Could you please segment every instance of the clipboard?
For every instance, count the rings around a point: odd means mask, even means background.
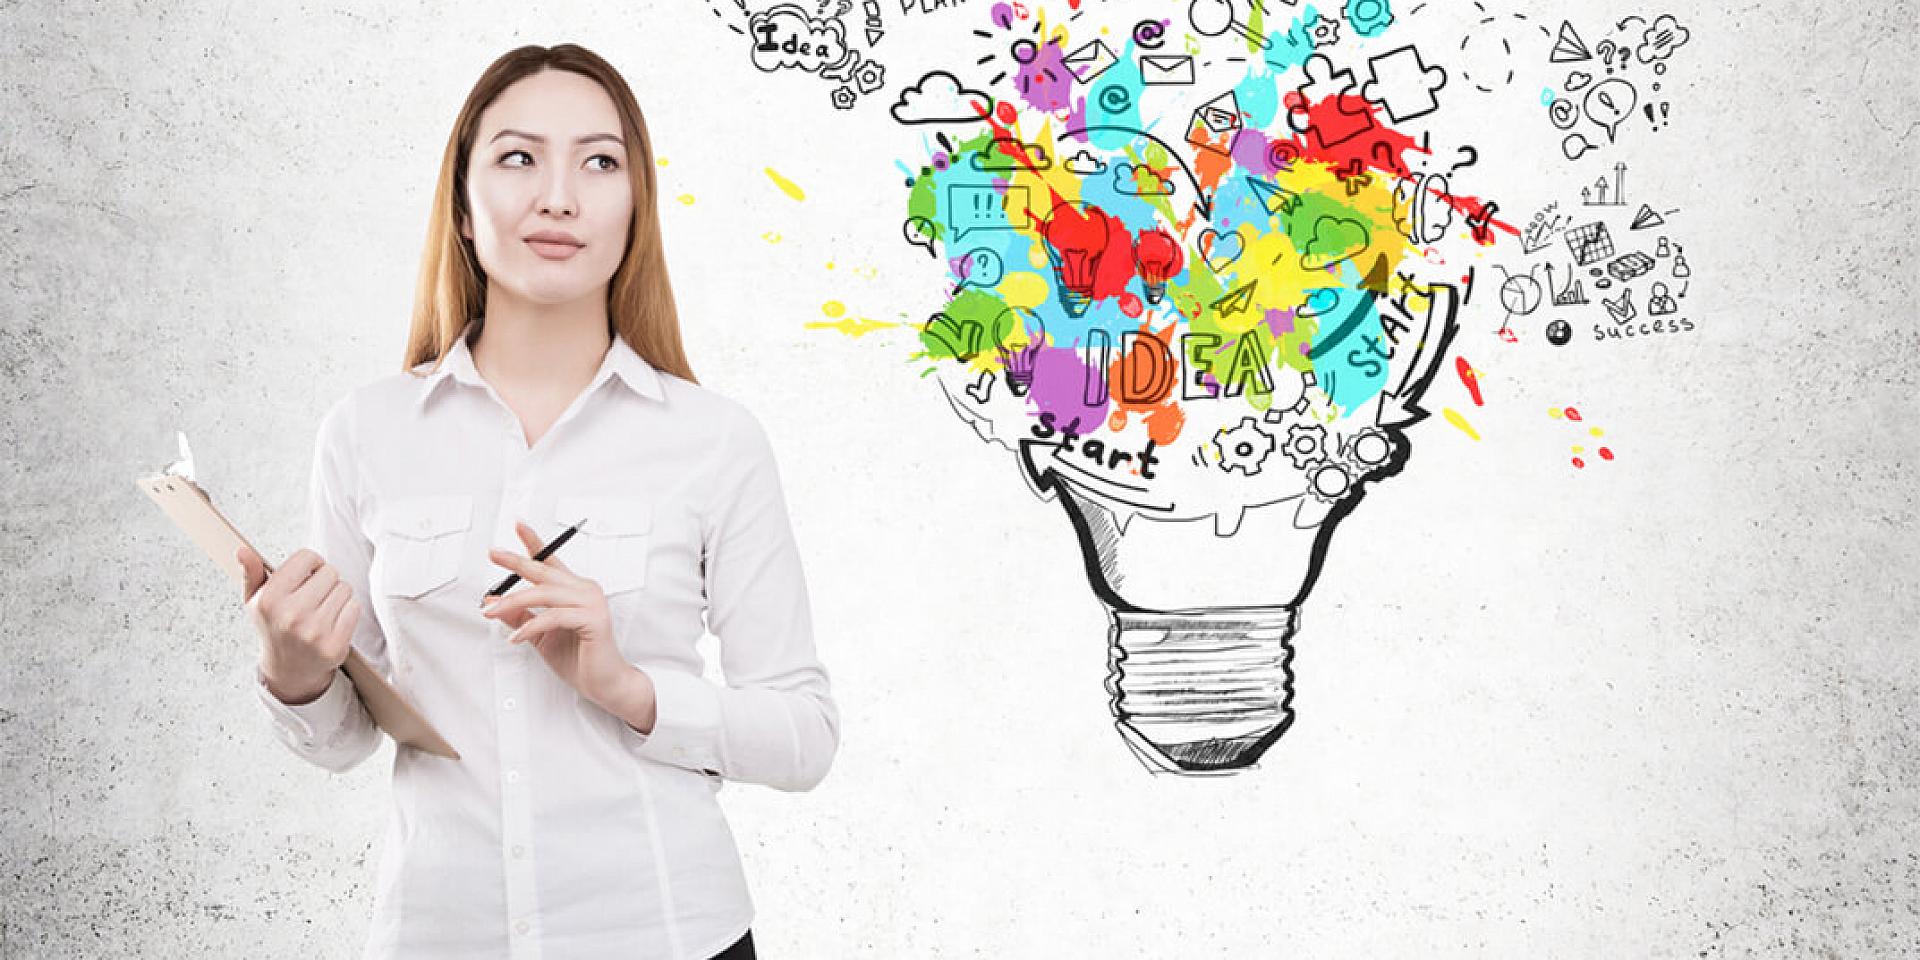
[[[235,582],[245,585],[245,571],[235,555],[240,546],[253,547],[212,502],[210,497],[195,480],[191,456],[184,433],[177,434],[181,459],[167,466],[161,473],[135,479],[135,483]],[[350,646],[343,668],[377,726],[388,733],[395,741],[447,759],[459,760],[459,755],[438,733],[358,651]],[[373,615],[370,607],[363,605],[362,615]],[[270,575],[274,568],[269,564],[266,569]]]

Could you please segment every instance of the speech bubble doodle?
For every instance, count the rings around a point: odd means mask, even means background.
[[[959,281],[956,289],[971,285],[980,288],[989,288],[998,284],[1004,276],[1004,264],[999,254],[990,248],[980,247],[968,251],[964,256],[953,261],[954,272]]]
[[[1593,143],[1589,142],[1583,133],[1575,132],[1565,137],[1562,142],[1563,153],[1568,160],[1576,160],[1593,148]]]
[[[1588,118],[1607,130],[1610,143],[1614,142],[1618,127],[1631,112],[1637,101],[1637,89],[1629,82],[1618,77],[1599,82],[1587,93],[1584,103],[1584,110]]]
[[[930,257],[937,259],[938,255],[933,245],[936,234],[935,224],[927,218],[918,216],[910,216],[905,219],[902,229],[903,238],[911,245],[925,248]]]
[[[954,232],[950,242],[957,242],[968,233],[979,230],[1015,230],[1027,227],[1028,189],[1024,187],[1001,188],[991,185],[954,185],[949,190],[949,222]]]
[[[755,41],[751,49],[751,58],[755,67],[764,72],[793,68],[816,73],[845,60],[849,52],[844,37],[844,25],[838,20],[816,20],[795,4],[781,4],[749,18],[749,32]]]

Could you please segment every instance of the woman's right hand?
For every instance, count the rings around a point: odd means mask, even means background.
[[[313,701],[327,690],[335,672],[347,658],[361,608],[351,588],[321,556],[309,549],[299,549],[269,576],[263,558],[243,545],[236,554],[246,574],[243,598],[249,618],[262,638],[261,670],[270,692],[284,703],[297,705]]]

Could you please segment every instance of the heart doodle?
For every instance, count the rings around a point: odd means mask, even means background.
[[[1206,228],[1199,237],[1199,248],[1203,258],[1211,270],[1219,272],[1239,258],[1244,251],[1244,241],[1237,232],[1223,234],[1211,228]]]

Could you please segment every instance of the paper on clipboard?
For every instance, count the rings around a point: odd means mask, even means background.
[[[235,555],[240,546],[253,547],[226,518],[196,480],[192,457],[183,431],[178,436],[180,459],[168,465],[161,473],[136,479],[135,483],[235,582],[245,584],[245,571]],[[460,756],[357,650],[351,647],[343,667],[376,724],[396,741],[451,760]],[[371,609],[363,604],[363,615],[372,615]]]

